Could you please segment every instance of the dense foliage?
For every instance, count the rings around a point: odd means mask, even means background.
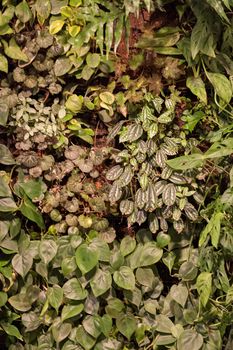
[[[0,348],[12,350],[150,350],[187,350],[229,350],[233,348],[233,263],[233,135],[233,109],[231,103],[233,91],[233,0],[227,0],[29,0],[2,0],[0,14],[0,285]]]

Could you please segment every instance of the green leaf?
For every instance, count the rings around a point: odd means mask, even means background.
[[[109,271],[104,271],[100,269],[98,269],[90,283],[94,296],[97,297],[103,294],[108,290],[111,288],[112,280],[111,275]]]
[[[32,179],[25,182],[19,183],[20,188],[22,188],[26,195],[32,200],[39,198],[45,191],[46,190],[46,186],[44,182],[41,179],[37,180]]]
[[[107,104],[107,105],[111,105],[113,104],[115,100],[115,96],[111,93],[107,91],[105,92],[100,93],[99,97],[101,101]]]
[[[40,23],[43,24],[45,20],[49,17],[51,9],[51,5],[50,0],[36,0],[35,8],[37,13],[38,17]]]
[[[83,326],[79,326],[76,332],[76,339],[79,344],[86,350],[88,350],[92,349],[96,341],[95,338],[94,338],[86,332]]]
[[[47,264],[55,257],[57,252],[57,247],[58,249],[56,242],[52,240],[47,240],[45,239],[41,241],[39,247],[39,254],[42,261],[46,264]]]
[[[8,73],[8,61],[6,57],[4,55],[0,54],[0,71],[7,73]]]
[[[55,284],[51,287],[49,287],[47,292],[48,298],[48,300],[51,306],[58,312],[58,310],[62,303],[63,299],[63,289],[59,286]]]
[[[196,24],[192,30],[191,37],[191,50],[192,58],[195,59],[198,53],[201,52],[211,57],[215,57],[215,43],[212,31],[211,30],[208,26],[207,23],[204,18],[202,18],[197,20]]]
[[[11,197],[12,195],[11,190],[7,182],[5,177],[1,176],[0,177],[0,197]]]
[[[129,236],[127,236],[123,238],[120,244],[120,251],[123,256],[125,256],[129,254],[133,251],[134,251],[135,247],[136,247],[136,243],[135,239]]]
[[[136,271],[136,278],[139,283],[144,286],[151,288],[153,288],[154,283],[155,281],[155,277],[152,269],[148,268],[138,268]]]
[[[217,249],[220,236],[221,222],[224,216],[224,214],[220,212],[217,212],[213,214],[210,220],[202,232],[201,232],[199,240],[199,246],[202,246],[205,242],[208,235],[209,233],[211,237],[211,242],[214,247]]]
[[[98,263],[98,259],[99,255],[96,249],[94,249],[90,247],[85,243],[84,243],[77,248],[75,256],[77,265],[83,274],[85,274],[94,268]]]
[[[229,20],[224,10],[224,8],[221,3],[221,1],[217,0],[206,0],[208,4],[212,7],[219,16],[228,23],[229,23]],[[229,9],[229,6],[228,7]]]
[[[83,311],[84,307],[83,303],[78,305],[65,305],[62,310],[61,315],[62,321],[66,320],[67,319],[72,318],[78,315]]]
[[[0,212],[14,212],[18,210],[18,208],[16,204],[12,198],[0,198]]]
[[[69,98],[67,100],[65,105],[67,109],[76,114],[77,113],[82,109],[83,101],[83,96],[78,96],[74,94],[74,95],[69,96]]]
[[[206,104],[207,104],[207,95],[204,82],[203,81],[201,78],[202,77],[188,77],[186,81],[186,84],[189,89],[190,89],[193,94],[197,96],[200,100]]]
[[[197,277],[196,286],[197,290],[200,296],[200,300],[203,306],[205,307],[208,301],[212,291],[212,277],[211,273],[207,272],[203,272]]]
[[[39,228],[44,229],[45,227],[43,218],[37,207],[33,204],[29,198],[25,196],[20,206],[20,210],[23,215],[30,220],[34,222],[38,225]]]
[[[29,299],[27,295],[28,294],[19,293],[21,294],[16,294],[12,296],[8,299],[8,301],[12,307],[19,311],[24,312],[29,311],[31,308],[31,304]]]
[[[100,55],[96,53],[88,53],[87,57],[86,58],[86,62],[89,67],[94,68],[98,67],[98,66],[100,63]]]
[[[51,35],[53,35],[59,32],[62,28],[65,23],[65,21],[63,20],[54,20],[56,21],[52,21],[49,27],[49,31]]]
[[[100,321],[101,323],[101,317],[98,315],[93,316],[89,315],[87,316],[86,316],[82,323],[85,330],[88,334],[95,338],[98,338],[101,333],[101,326]]]
[[[4,103],[0,103],[0,125],[5,126],[6,126],[9,114],[9,109],[8,105]]]
[[[60,319],[61,318],[58,318],[53,321],[51,329],[52,330],[52,334],[56,343],[59,343],[68,337],[72,329],[72,325],[69,323],[62,323]]]
[[[101,320],[100,323],[100,328],[101,332],[105,335],[104,336],[108,338],[111,331],[112,325],[112,319],[109,315],[105,314],[106,315],[103,315]]]
[[[20,340],[21,340],[22,342],[23,338],[18,329],[18,328],[11,324],[7,323],[3,321],[1,321],[0,324],[1,327],[6,333],[7,334],[11,336],[15,337]]]
[[[135,277],[133,272],[131,268],[126,266],[121,266],[119,270],[120,271],[115,271],[113,277],[115,283],[121,288],[128,290],[133,290],[135,287]]]
[[[7,147],[5,145],[1,144],[0,144],[0,164],[8,165],[12,165],[15,164],[15,161],[11,153]]]
[[[29,61],[28,60],[28,58],[26,54],[24,53],[23,52],[17,44],[14,38],[11,38],[8,44],[5,40],[2,40],[4,48],[4,51],[7,56],[15,60],[21,60],[25,62]]]
[[[205,159],[205,157],[203,154],[199,153],[195,153],[190,155],[177,157],[178,158],[171,159],[166,162],[168,166],[169,166],[174,169],[179,170],[186,170],[195,168],[200,167]]]
[[[157,332],[166,333],[170,334],[171,333],[171,329],[174,325],[172,321],[166,316],[161,314],[157,315],[155,320],[156,322],[156,330]]]
[[[203,339],[202,335],[198,333],[194,330],[190,329],[187,329],[182,332],[177,342],[177,350],[185,350],[188,348],[194,350],[198,350],[202,348],[203,343]]]
[[[136,329],[137,325],[135,318],[133,315],[122,315],[116,319],[116,324],[117,328],[121,334],[122,334],[130,341],[131,338]]]
[[[216,93],[224,102],[229,103],[232,97],[232,87],[230,82],[225,75],[219,73],[215,73],[209,72],[206,71],[206,75],[208,79],[213,86]]]
[[[22,23],[25,23],[29,21],[32,17],[32,13],[28,4],[25,0],[24,0],[16,6],[15,11],[16,16],[17,16]]]
[[[176,285],[173,285],[170,290],[170,294],[173,300],[174,300],[183,307],[185,306],[188,296],[188,289],[184,286],[180,284]]]
[[[55,62],[54,69],[55,74],[57,77],[62,76],[69,72],[73,65],[70,59],[68,58],[59,57]]]
[[[8,299],[8,297],[7,293],[6,293],[2,291],[0,291],[0,308],[5,305]]]
[[[82,80],[83,79],[87,81],[90,79],[94,72],[94,69],[90,67],[87,65],[85,66],[84,67],[81,73]]]
[[[12,261],[12,265],[15,271],[24,278],[27,274],[31,268],[33,263],[33,258],[30,253],[30,251],[28,251],[21,254],[17,254],[13,257]]]
[[[163,254],[163,250],[162,249],[158,247],[157,243],[153,242],[147,242],[143,247],[140,257],[139,263],[139,267],[147,266],[152,265],[156,263],[161,259]]]
[[[65,297],[72,300],[82,300],[86,298],[87,296],[87,291],[83,289],[82,285],[80,283],[77,278],[73,278],[69,280],[63,285],[63,289]]]

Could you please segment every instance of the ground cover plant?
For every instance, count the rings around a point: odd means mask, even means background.
[[[2,0],[0,12],[0,348],[12,350],[161,350],[165,349],[178,350],[229,350],[233,348],[233,262],[233,122],[232,94],[233,90],[233,4],[232,0],[122,0],[118,1],[92,0]]]

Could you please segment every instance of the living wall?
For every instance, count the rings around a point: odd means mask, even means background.
[[[0,348],[12,350],[164,350],[231,350],[233,346],[233,259],[233,108],[231,104],[233,88],[233,0],[32,0],[2,0],[0,15],[0,232]]]

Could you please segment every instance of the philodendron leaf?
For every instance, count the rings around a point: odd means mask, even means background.
[[[100,63],[100,55],[97,53],[88,53],[87,57],[86,58],[87,65],[92,68],[97,68]]]
[[[6,57],[4,55],[0,54],[0,71],[7,73],[8,73],[8,61]]]
[[[5,178],[6,177],[0,176],[0,197],[11,197],[12,195],[11,190]]]
[[[19,331],[17,327],[9,323],[2,321],[0,323],[0,327],[10,336],[16,337],[18,339],[22,341],[23,339],[23,338]]]
[[[126,315],[124,314],[122,315],[116,319],[116,324],[117,328],[121,334],[123,334],[129,341],[131,338],[131,337],[135,331],[137,326],[136,320],[134,316],[132,315]]]
[[[54,20],[56,21],[52,21],[50,25],[49,30],[50,34],[53,35],[59,32],[62,28],[65,23],[65,21],[63,20]]]
[[[134,250],[136,246],[136,242],[135,239],[129,236],[127,236],[123,238],[120,244],[120,251],[123,256],[125,256],[129,254]]]
[[[80,305],[65,305],[62,310],[61,317],[63,322],[65,320],[76,316],[82,312],[84,308],[84,305],[82,304],[78,304]]]
[[[200,100],[206,104],[207,104],[207,95],[204,82],[203,81],[201,78],[202,77],[188,77],[186,81],[186,84],[189,89],[190,89],[193,94],[197,96]]]
[[[188,348],[194,350],[198,350],[202,348],[203,343],[203,339],[202,335],[196,332],[195,330],[191,329],[187,329],[182,332],[177,342],[177,350],[185,350]]]
[[[110,289],[112,283],[112,279],[111,275],[109,271],[103,271],[100,269],[99,268],[90,283],[92,290],[92,291],[96,298],[97,297],[103,294],[108,290]]]
[[[17,44],[14,38],[11,38],[8,44],[5,40],[2,40],[4,48],[4,51],[7,56],[11,58],[16,60],[20,60],[26,62],[28,61],[28,57],[27,56],[20,48]]]
[[[197,290],[199,295],[200,295],[200,300],[203,306],[205,307],[208,301],[212,291],[212,276],[210,272],[203,272],[197,277],[196,286]]]
[[[8,301],[12,307],[19,311],[24,312],[29,311],[31,308],[31,304],[29,299],[27,295],[23,293],[19,293],[21,294],[16,294],[12,296],[8,299]]]
[[[188,289],[183,285],[179,284],[177,285],[173,285],[170,290],[170,294],[173,300],[174,300],[183,307],[185,306],[188,296]]]
[[[158,247],[157,243],[153,242],[147,242],[143,247],[139,260],[139,267],[147,266],[152,265],[156,263],[161,259],[163,254],[163,250],[162,249]]]
[[[51,306],[54,307],[57,312],[62,303],[63,299],[63,290],[60,286],[56,285],[52,285],[54,286],[48,288],[47,294],[48,296],[48,300]]]
[[[128,290],[134,290],[135,286],[135,277],[133,272],[131,268],[127,266],[121,266],[119,270],[114,272],[113,278],[115,283],[121,288]]]
[[[18,208],[14,200],[10,197],[5,197],[7,198],[0,198],[0,212],[14,212],[18,210]]]
[[[27,274],[31,268],[33,263],[33,258],[30,253],[30,252],[27,251],[22,254],[17,254],[13,257],[12,261],[12,265],[15,271],[24,278]]]
[[[85,350],[89,350],[92,349],[96,341],[95,338],[94,338],[86,332],[83,326],[79,326],[76,332],[76,337],[77,341]]]
[[[94,268],[98,263],[98,259],[99,255],[97,250],[90,247],[85,243],[84,243],[77,248],[75,256],[76,256],[76,262],[79,269],[80,269],[83,274],[85,274]]]
[[[34,222],[42,229],[45,227],[43,218],[37,207],[34,205],[28,197],[24,196],[24,198],[21,204],[20,209],[21,212],[25,217]]]
[[[51,240],[42,240],[40,243],[39,250],[39,254],[42,261],[46,264],[48,264],[55,256],[57,252],[57,245],[55,241]]]
[[[230,82],[225,75],[218,73],[206,72],[206,75],[208,79],[213,86],[216,94],[226,103],[228,104],[230,101],[232,97],[232,87]]]
[[[5,145],[1,144],[0,145],[0,164],[8,165],[12,165],[15,164],[15,161],[10,151]]]
[[[86,298],[87,296],[87,291],[83,289],[82,285],[80,283],[77,278],[73,278],[69,280],[63,285],[63,288],[64,294],[67,299],[76,300],[82,300]]]
[[[25,23],[29,21],[32,17],[32,13],[30,8],[27,2],[27,1],[24,0],[18,4],[15,9],[15,13],[16,15],[22,23]]]

